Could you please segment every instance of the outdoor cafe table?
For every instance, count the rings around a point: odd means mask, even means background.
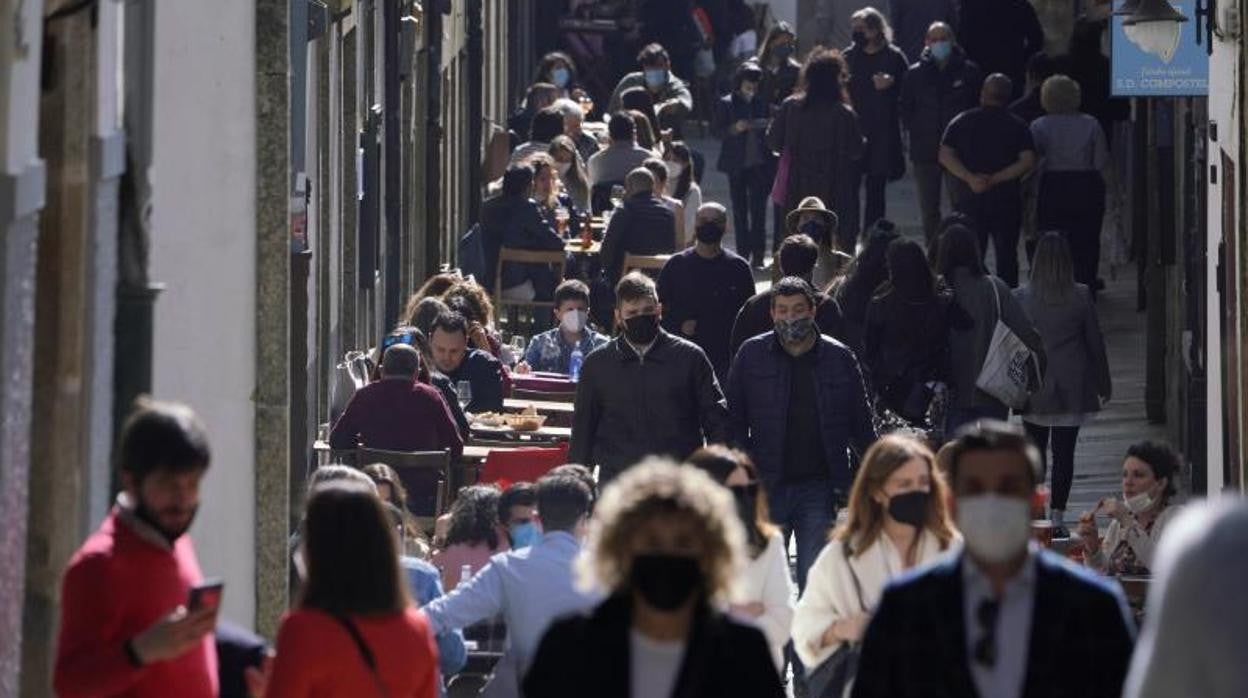
[[[568,441],[571,437],[571,428],[567,427],[544,426],[537,430],[525,431],[518,431],[505,426],[499,427],[488,426],[479,424],[471,424],[472,437],[493,442],[504,441],[514,441],[521,445]],[[469,438],[471,444],[474,438]]]
[[[581,242],[579,238],[575,239],[571,239],[565,242],[565,251],[574,256],[597,256],[601,253],[602,242],[598,240],[594,240],[589,247],[585,247]]]
[[[534,372],[523,374],[511,374],[513,388],[521,390],[572,395],[576,393],[576,384],[567,375],[547,372]]]
[[[508,398],[504,400],[504,411],[519,413],[531,406],[540,414],[552,417],[569,417],[574,414],[574,404],[569,402],[563,402],[525,399],[521,398]]]

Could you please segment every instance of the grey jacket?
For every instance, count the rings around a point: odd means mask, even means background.
[[[991,275],[973,276],[963,269],[957,269],[951,279],[946,280],[953,289],[956,306],[953,310],[949,333],[949,339],[952,406],[959,409],[1002,405],[995,398],[976,387],[976,382],[984,363],[997,321],[996,302],[993,297],[994,292],[999,294],[1001,314],[1005,323],[1037,356],[1042,376],[1046,365],[1044,344],[1031,319],[1003,281]]]
[[[1015,290],[1014,296],[1031,319],[1043,339],[1047,365],[1041,389],[1031,399],[1024,414],[1051,415],[1087,414],[1100,410],[1100,397],[1111,396],[1112,386],[1105,346],[1090,292],[1084,284],[1076,284],[1075,292],[1061,303],[1044,303],[1028,285]]]

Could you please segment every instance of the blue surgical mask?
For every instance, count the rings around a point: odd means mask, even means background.
[[[937,41],[930,44],[929,48],[933,57],[937,60],[942,62],[948,59],[952,52],[952,44],[948,41]]]
[[[540,533],[536,524],[530,521],[520,523],[512,524],[508,527],[512,550],[516,550],[529,547],[536,541]]]
[[[664,69],[648,69],[644,71],[644,78],[647,86],[651,88],[656,88],[664,85],[667,81],[667,71]]]
[[[550,74],[551,79],[554,85],[562,89],[566,87],[570,79],[570,72],[567,68],[559,67],[552,70]]]

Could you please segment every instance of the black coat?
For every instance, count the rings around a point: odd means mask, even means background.
[[[895,46],[890,45],[875,54],[870,54],[858,46],[851,47],[843,53],[850,71],[849,91],[854,109],[858,116],[861,130],[866,140],[866,149],[861,165],[864,174],[881,175],[896,179],[904,175],[905,169],[898,111],[898,103],[908,64],[905,54]],[[876,90],[872,76],[878,72],[889,74],[895,81],[887,90]]]
[[[483,246],[485,253],[487,284],[483,284],[487,290],[493,291],[499,251],[502,246],[519,249],[552,251],[564,249],[564,242],[556,232],[552,223],[547,223],[537,202],[525,196],[500,195],[484,202],[480,214]],[[544,269],[543,265],[519,264],[509,264],[502,269],[502,288],[508,288],[523,284],[535,270]]]
[[[605,482],[649,455],[661,455],[683,460],[706,442],[723,444],[728,438],[726,401],[709,360],[697,345],[662,331],[642,361],[622,336],[599,348],[585,358],[578,384],[568,462],[601,466],[600,482]]]
[[[1027,0],[962,0],[959,27],[959,40],[968,57],[978,65],[986,74],[1003,73],[1013,81],[1015,97],[1022,95],[1025,82],[1025,70],[1027,59],[1044,48],[1044,32],[1032,4]]]
[[[918,61],[909,68],[902,87],[899,104],[901,121],[910,134],[910,160],[916,162],[936,162],[942,136],[948,123],[957,115],[978,105],[983,74],[978,65],[968,60],[960,48],[955,47],[944,69],[940,67],[928,50],[924,50]]]
[[[612,216],[604,235],[600,258],[603,271],[612,289],[622,275],[622,269],[626,254],[643,255],[671,254],[676,250],[676,229],[675,214],[661,199],[648,192],[630,196]]]
[[[758,96],[748,102],[735,92],[722,97],[715,103],[712,121],[712,134],[723,141],[717,163],[717,169],[729,175],[737,174],[747,168],[747,155],[753,154],[753,162],[748,162],[748,167],[769,166],[771,159],[770,151],[765,142],[765,129],[752,127],[741,133],[732,133],[730,129],[738,120],[753,121],[759,119],[767,120],[770,116],[770,106]]]
[[[915,386],[931,381],[947,382],[949,369],[948,345],[947,338],[952,297],[947,292],[922,301],[909,301],[893,288],[872,299],[867,309],[864,337],[864,358],[873,392],[891,409],[900,413],[907,397]]]
[[[774,330],[774,323],[771,316],[771,291],[767,290],[752,296],[738,312],[733,327],[729,345],[730,359],[734,357],[742,344],[750,338]],[[815,321],[820,333],[844,341],[844,321],[838,302],[829,295],[817,291],[817,303],[815,315]]]
[[[630,631],[632,611],[630,598],[614,595],[589,613],[558,620],[550,626],[542,640],[522,686],[525,698],[584,698],[627,698],[631,697]],[[697,609],[672,698],[725,698],[733,695],[754,698],[781,698],[784,692],[764,636],[757,627],[739,622],[707,606]]]

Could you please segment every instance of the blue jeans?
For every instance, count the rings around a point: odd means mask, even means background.
[[[837,497],[836,489],[828,479],[778,485],[768,496],[771,519],[783,532],[786,550],[792,535],[796,535],[797,564],[797,582],[800,590],[804,591],[808,570],[826,543],[829,530],[835,522]]]

